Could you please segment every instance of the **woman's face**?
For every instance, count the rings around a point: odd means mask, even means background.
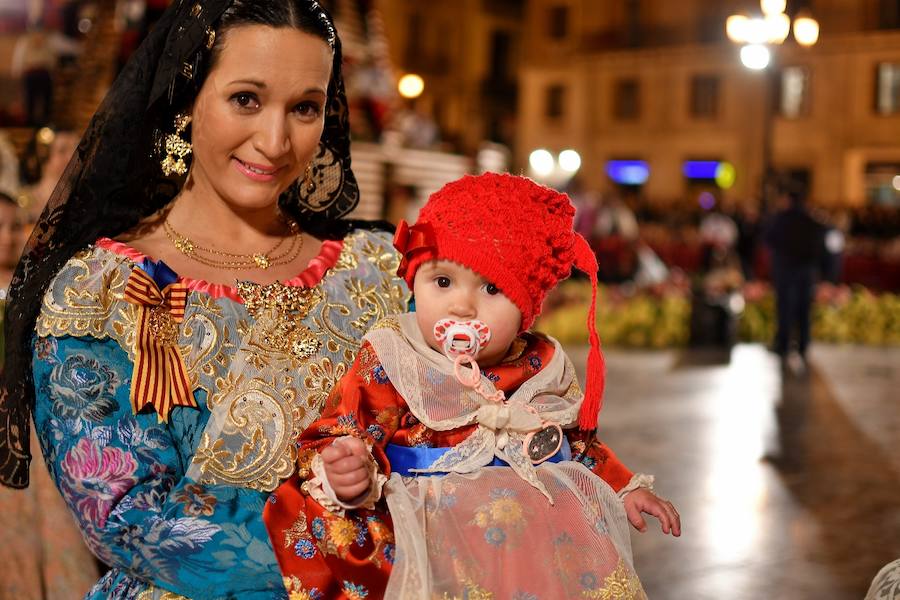
[[[246,25],[228,30],[216,63],[193,104],[191,137],[193,156],[190,178],[193,193],[212,194],[233,207],[253,210],[275,205],[280,194],[303,174],[317,147],[323,128],[328,85],[331,73],[332,49],[322,39],[292,28],[275,28],[259,25]]]

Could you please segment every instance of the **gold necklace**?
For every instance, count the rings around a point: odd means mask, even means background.
[[[290,245],[287,250],[279,254],[275,252],[283,245],[287,237],[281,238],[271,249],[264,253],[244,254],[231,253],[201,246],[174,229],[167,219],[164,223],[165,233],[176,249],[190,259],[210,267],[234,270],[252,269],[256,268],[265,270],[271,267],[290,263],[297,258],[302,250],[304,241],[301,233],[297,232],[292,235]],[[217,259],[202,255],[204,254],[225,257],[225,260]]]

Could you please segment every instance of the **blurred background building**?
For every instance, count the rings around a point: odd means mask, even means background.
[[[635,0],[605,3],[602,11],[591,1],[534,0],[528,6],[520,82],[519,120],[529,125],[522,128],[515,157],[522,163],[534,147],[577,148],[587,168],[581,175],[594,187],[626,186],[655,206],[667,206],[693,200],[707,186],[718,196],[742,202],[758,202],[760,180],[769,160],[776,175],[797,181],[817,203],[829,206],[861,206],[869,202],[897,205],[900,194],[892,180],[900,170],[900,87],[897,80],[900,61],[900,9],[894,0],[827,0],[787,3],[788,16],[814,15],[823,33],[817,44],[807,48],[791,40],[773,49],[771,64],[757,71],[742,66],[738,47],[728,41],[724,24],[731,14],[760,12],[758,3],[725,0],[717,2]],[[611,175],[611,161],[633,161],[646,170],[646,178]],[[716,183],[715,172],[691,167],[690,160],[731,164],[733,172]]]

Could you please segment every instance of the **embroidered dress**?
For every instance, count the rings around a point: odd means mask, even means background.
[[[152,271],[155,263],[124,245],[106,239],[72,258],[59,273],[45,295],[36,329],[34,375],[37,398],[35,413],[36,431],[53,477],[93,553],[112,568],[86,597],[93,599],[269,599],[287,596],[262,519],[266,495],[295,470],[296,456],[295,438],[318,416],[331,389],[354,359],[362,334],[384,315],[406,309],[409,295],[404,283],[393,276],[397,263],[389,234],[359,230],[340,241],[327,241],[305,271],[289,282],[267,286],[240,284],[237,289],[180,278],[188,290],[182,321],[150,309],[151,328],[169,357],[184,359],[193,405],[168,407],[165,420],[150,403],[134,414],[130,394],[135,373],[135,352],[143,308],[126,298],[126,283],[136,268]],[[168,362],[148,366],[151,381]]]
[[[574,427],[582,398],[570,363],[556,341],[531,333],[519,337],[504,362],[482,370],[482,384],[505,392],[508,406],[495,409],[452,377],[452,362],[426,345],[411,314],[385,319],[368,334],[355,361],[329,399],[325,414],[301,436],[298,472],[275,491],[265,509],[265,520],[289,590],[301,598],[506,598],[529,599],[586,598],[645,598],[632,564],[628,526],[619,494],[632,488],[635,477],[600,440],[584,441]],[[376,483],[367,496],[350,504],[338,501],[327,482],[318,451],[346,435],[362,438],[370,445],[377,464]],[[527,436],[511,424],[522,421],[524,414],[540,414],[543,420],[563,424],[567,439],[557,456],[535,467],[521,452]]]

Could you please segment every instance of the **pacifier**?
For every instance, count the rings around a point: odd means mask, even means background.
[[[435,324],[433,333],[436,340],[441,343],[444,354],[451,358],[463,355],[467,355],[474,358],[483,347],[489,342],[491,334],[487,324],[478,320],[470,320],[460,321],[453,319],[445,318],[440,320]]]

